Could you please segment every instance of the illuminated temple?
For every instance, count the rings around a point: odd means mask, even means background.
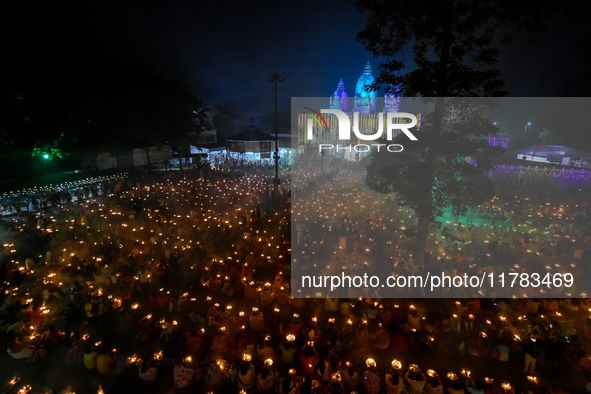
[[[384,113],[399,112],[400,99],[399,95],[393,94],[386,94],[383,100],[378,100],[377,91],[372,91],[368,89],[375,81],[371,65],[368,61],[356,83],[354,96],[350,97],[346,90],[346,85],[341,77],[334,92],[330,97],[329,102],[323,108],[337,109],[343,111],[349,115],[351,122],[353,122],[353,112],[359,112],[359,128],[364,133],[373,134],[378,126],[378,115],[380,112]],[[320,125],[315,123],[314,126],[314,141],[307,141],[305,133],[305,127],[309,114],[303,113],[298,114],[298,145],[301,147],[311,142],[318,143],[330,143],[335,144],[340,142],[337,139],[337,132],[338,122],[335,115],[325,114],[323,116],[327,123],[328,129],[328,133],[324,132],[320,132]]]

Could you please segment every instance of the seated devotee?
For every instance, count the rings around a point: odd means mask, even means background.
[[[17,340],[15,340],[12,346],[8,346],[7,352],[12,358],[17,359],[27,359],[32,358],[36,355],[37,349],[32,346],[23,343]]]
[[[211,391],[215,390],[223,385],[225,378],[225,371],[221,368],[225,367],[225,363],[221,362],[216,362],[214,361],[210,363],[206,373],[205,381],[205,385],[207,390]]]
[[[381,390],[381,384],[382,386],[381,378],[376,369],[376,364],[374,360],[370,358],[366,359],[367,370],[363,374],[363,379],[362,384],[364,391],[368,394],[378,394]]]
[[[107,374],[110,372],[115,361],[115,358],[105,350],[102,353],[97,356],[96,361],[97,370],[98,370],[100,374]]]
[[[257,375],[256,385],[259,393],[270,393],[274,391],[275,385],[275,377],[274,373],[271,368],[272,364],[272,360],[265,360],[264,364],[265,366],[261,372]]]
[[[405,376],[405,379],[409,386],[411,394],[422,394],[426,383],[426,379],[425,375],[421,372],[420,368],[415,364],[411,364]]]
[[[401,375],[401,370],[402,364],[397,360],[392,360],[392,366],[385,376],[385,384],[386,394],[399,394],[403,393],[406,389],[406,385]]]
[[[151,383],[156,380],[157,374],[158,369],[155,363],[151,360],[145,360],[141,365],[138,372],[140,378],[143,383]]]
[[[184,359],[178,359],[174,366],[173,375],[174,384],[176,388],[185,388],[189,387],[193,380],[195,375],[195,370],[192,364],[192,359],[189,357]]]
[[[90,344],[87,344],[87,345],[84,351],[84,363],[86,368],[88,369],[92,369],[96,368],[97,364],[97,362],[98,352],[96,348]]]
[[[55,325],[50,325],[46,331],[42,333],[38,340],[39,340],[40,346],[46,349],[52,348],[58,345],[61,341],[61,335],[60,331],[56,329]]]
[[[239,389],[246,391],[251,390],[254,386],[257,377],[254,365],[249,361],[248,362],[249,358],[246,358],[241,364],[236,373],[236,382]]]
[[[425,394],[443,394],[444,392],[443,386],[441,381],[436,371],[431,369],[427,371],[427,381],[425,385]]]

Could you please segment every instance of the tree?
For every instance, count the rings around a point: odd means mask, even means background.
[[[468,0],[358,0],[356,4],[360,10],[371,14],[363,30],[357,34],[357,39],[375,56],[385,56],[388,60],[380,65],[380,74],[372,88],[385,87],[386,92],[411,96],[434,97],[434,110],[429,117],[417,143],[406,145],[410,147],[393,162],[377,153],[368,169],[367,185],[383,192],[396,192],[401,202],[416,212],[418,223],[414,255],[420,261],[425,253],[430,224],[442,210],[451,207],[455,214],[463,212],[467,203],[474,203],[474,179],[484,180],[483,176],[492,164],[491,156],[494,152],[487,145],[482,136],[496,131],[492,123],[486,120],[466,102],[450,102],[445,97],[499,96],[504,94],[498,70],[492,68],[500,53],[499,45],[512,41],[510,35],[498,36],[498,32],[509,26],[526,29],[533,36],[542,29],[541,21],[553,10],[543,2],[521,2],[485,0],[476,2]],[[399,75],[406,65],[398,58],[406,49],[411,49],[416,68]],[[458,122],[446,122],[446,112],[455,111],[472,115]],[[477,167],[469,162],[476,159]]]
[[[195,144],[198,136],[201,132],[211,128],[209,123],[208,108],[199,100],[193,95],[187,91],[185,85],[178,83],[172,83],[167,86],[164,98],[163,112],[168,120],[167,129],[167,140],[171,145],[179,154],[179,161],[182,170],[182,158],[184,153],[188,152],[191,143]]]
[[[131,64],[119,64],[108,67],[71,63],[55,69],[48,69],[34,84],[22,79],[6,90],[0,99],[11,115],[0,119],[0,134],[3,138],[0,142],[0,170],[6,179],[19,177],[30,178],[34,173],[62,171],[65,165],[79,169],[80,158],[104,152],[123,155],[133,148],[145,148],[170,144],[177,152],[189,146],[189,133],[197,133],[208,126],[205,115],[206,107],[190,93],[184,84],[165,80],[146,68]]]
[[[557,133],[553,131],[549,128],[543,127],[541,132],[537,135],[540,141],[543,145],[555,145],[563,143],[562,139],[559,137],[563,134],[561,133]]]

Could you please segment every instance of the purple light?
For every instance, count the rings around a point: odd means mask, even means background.
[[[488,144],[495,147],[500,146],[506,149],[508,148],[509,137],[492,137],[492,136],[488,138]]]
[[[583,180],[587,182],[591,180],[591,172],[583,170],[569,169],[561,168],[563,169],[555,169],[547,168],[539,169],[536,167],[532,170],[524,170],[522,165],[515,167],[512,163],[509,167],[505,164],[500,165],[496,163],[495,168],[496,172],[505,174],[523,172],[527,175],[541,175],[552,176],[557,178]]]

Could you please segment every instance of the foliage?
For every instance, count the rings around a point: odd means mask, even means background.
[[[483,100],[471,99],[450,99],[446,105],[446,115],[441,130],[436,159],[432,164],[428,162],[429,154],[435,150],[431,137],[433,112],[424,117],[424,126],[417,133],[418,141],[412,143],[402,136],[393,141],[404,146],[404,151],[394,154],[384,151],[374,152],[367,170],[366,184],[372,189],[384,193],[395,193],[402,204],[411,208],[416,212],[434,219],[449,207],[457,215],[464,213],[468,206],[477,205],[492,197],[492,190],[486,173],[494,164],[493,157],[502,152],[503,148],[490,146],[486,137],[497,130],[482,113]],[[423,202],[426,186],[430,187],[431,204]],[[460,116],[458,112],[464,112],[464,116]]]
[[[537,135],[542,145],[556,145],[564,143],[561,137],[562,133],[557,133],[553,131],[549,128],[543,127],[541,132]]]
[[[365,48],[376,56],[384,56],[388,60],[380,65],[380,74],[375,83],[374,88],[381,86],[387,91],[394,92],[399,88],[401,94],[408,97],[416,96],[433,97],[460,96],[503,96],[502,85],[498,70],[492,68],[501,52],[500,47],[513,41],[516,32],[526,35],[528,41],[536,40],[543,29],[545,20],[559,15],[565,11],[553,0],[515,2],[510,0],[484,0],[476,2],[469,0],[359,0],[355,3],[361,11],[372,12],[363,30],[357,34],[357,38]],[[403,74],[396,74],[401,70],[408,67],[403,59],[402,53],[411,50],[416,67]]]
[[[0,121],[1,145],[3,170],[7,177],[32,177],[38,170],[49,169],[44,161],[55,159],[54,165],[78,168],[80,158],[87,153],[91,155],[106,151],[115,154],[122,154],[133,148],[170,144],[177,149],[183,144],[189,144],[188,133],[197,133],[208,127],[206,107],[190,93],[182,83],[169,82],[153,74],[150,70],[131,65],[118,65],[111,68],[98,68],[72,64],[53,71],[54,79],[39,81],[40,86],[31,86],[25,80],[11,87],[15,93],[4,96],[5,108],[11,108],[10,116]]]
[[[543,16],[552,13],[545,2],[514,2],[506,0],[484,0],[476,2],[467,0],[357,0],[359,10],[371,13],[363,30],[357,34],[358,40],[375,56],[384,56],[387,60],[380,65],[380,74],[371,88],[383,87],[388,92],[409,96],[435,97],[433,112],[428,116],[418,141],[404,144],[406,150],[394,157],[389,153],[376,154],[368,169],[367,183],[373,188],[385,192],[396,192],[402,204],[414,209],[418,217],[418,225],[415,250],[417,256],[424,256],[430,222],[445,209],[451,207],[454,213],[461,213],[468,205],[478,203],[477,190],[488,189],[485,175],[492,163],[491,158],[495,151],[483,137],[497,131],[492,123],[482,116],[482,108],[470,101],[449,100],[444,97],[503,96],[503,82],[494,66],[500,53],[500,46],[512,40],[506,27],[524,28],[533,36],[541,30]],[[406,66],[402,54],[411,50],[416,67],[399,74]],[[477,161],[477,166],[470,164],[470,158]]]

